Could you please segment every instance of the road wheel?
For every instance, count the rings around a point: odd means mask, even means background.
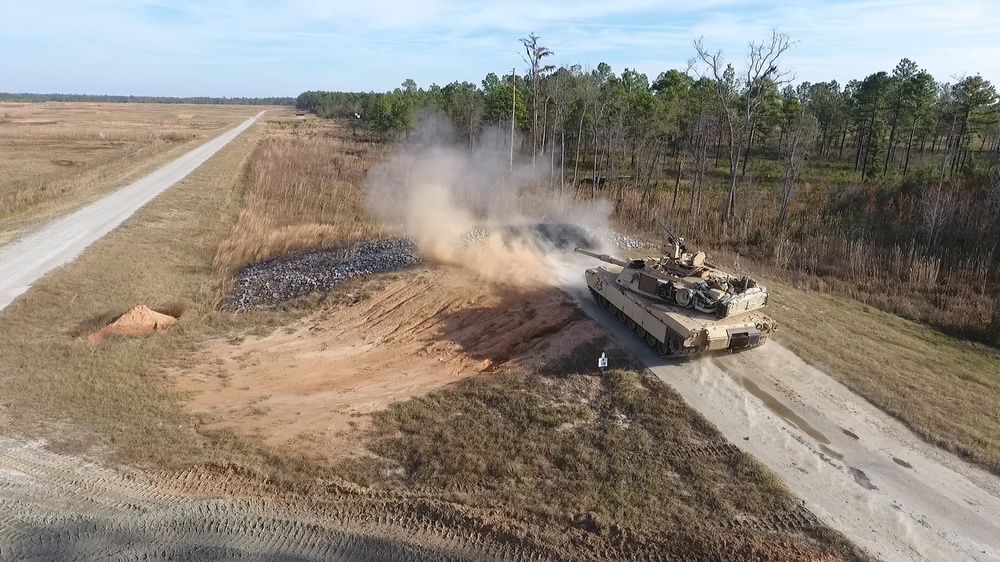
[[[674,337],[670,337],[668,342],[668,346],[670,351],[670,356],[680,356],[687,355],[687,348],[684,347],[682,342],[678,339]]]
[[[625,313],[622,309],[618,309],[617,312],[617,316],[620,322],[625,323],[627,319],[627,317]]]
[[[637,325],[635,329],[636,335],[641,339],[643,339],[647,337],[647,331],[641,326]]]
[[[601,307],[606,308],[608,307],[609,302],[606,298],[599,294],[597,295],[598,299],[598,303],[599,303]]]
[[[637,324],[633,319],[629,317],[630,318],[626,318],[626,325],[628,329],[634,332],[635,332],[637,328]]]
[[[670,357],[671,353],[669,347],[663,342],[657,341],[655,346],[658,354],[662,357]]]
[[[646,342],[650,347],[655,349],[657,344],[658,343],[656,339],[651,333],[647,332],[645,337],[646,341]]]

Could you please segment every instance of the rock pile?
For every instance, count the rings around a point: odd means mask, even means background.
[[[388,238],[338,244],[324,248],[295,252],[244,268],[236,275],[236,286],[229,306],[238,311],[245,311],[260,306],[272,306],[317,291],[327,291],[339,284],[357,277],[406,268],[422,262],[419,250],[411,240],[404,238]],[[599,239],[624,250],[643,248],[646,244],[635,238],[615,233],[603,232],[593,228],[562,224],[538,224],[519,227],[503,227],[497,230],[507,237],[524,237],[550,249],[570,251],[577,246],[592,248]],[[494,231],[481,228],[468,232],[459,243],[460,248],[485,241]]]
[[[594,240],[604,242],[608,245],[623,250],[637,250],[649,247],[650,245],[637,238],[612,231],[607,231],[591,227],[580,227],[587,236]]]
[[[296,252],[246,267],[237,274],[236,286],[232,307],[239,311],[246,311],[256,306],[276,304],[317,291],[327,291],[339,284],[360,276],[401,269],[417,264],[421,261],[419,251],[413,242],[404,238],[390,238],[343,243],[319,249]]]
[[[572,250],[576,247],[587,249],[593,249],[602,243],[623,250],[643,249],[649,245],[637,238],[589,226],[561,223],[535,223],[537,224],[503,226],[492,229],[484,228],[477,228],[470,231],[463,236],[458,245],[461,248],[482,242],[497,232],[507,240],[519,239],[533,242],[548,250]]]

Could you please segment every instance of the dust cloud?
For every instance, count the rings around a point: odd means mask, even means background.
[[[487,129],[471,146],[468,140],[459,139],[449,120],[438,113],[423,113],[415,127],[387,161],[374,167],[367,176],[365,190],[368,212],[376,219],[414,240],[425,257],[433,262],[465,268],[487,281],[520,286],[533,286],[558,283],[550,268],[548,249],[538,244],[525,227],[540,223],[570,223],[605,230],[612,206],[605,201],[589,202],[574,201],[571,196],[560,196],[558,187],[549,188],[548,158],[538,158],[535,165],[519,153],[523,139],[515,138],[514,162],[510,160],[511,134],[498,128]]]

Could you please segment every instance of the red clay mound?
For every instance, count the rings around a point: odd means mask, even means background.
[[[109,336],[133,336],[146,335],[167,328],[176,322],[177,318],[151,310],[143,304],[134,308],[104,328],[88,335],[87,340],[90,344],[96,345]]]

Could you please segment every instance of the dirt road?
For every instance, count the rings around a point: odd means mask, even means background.
[[[262,112],[240,125],[195,149],[146,177],[78,211],[47,224],[15,241],[0,248],[0,311],[46,273],[72,260],[91,244],[115,228],[148,202],[192,172],[252,124],[264,113]]]
[[[905,427],[774,341],[747,353],[700,358],[678,364],[664,362],[592,301],[582,281],[582,269],[598,264],[568,255],[559,270],[586,313],[604,324],[662,380],[674,388],[732,442],[768,466],[813,513],[882,560],[1000,560],[1000,480],[919,439]]]

